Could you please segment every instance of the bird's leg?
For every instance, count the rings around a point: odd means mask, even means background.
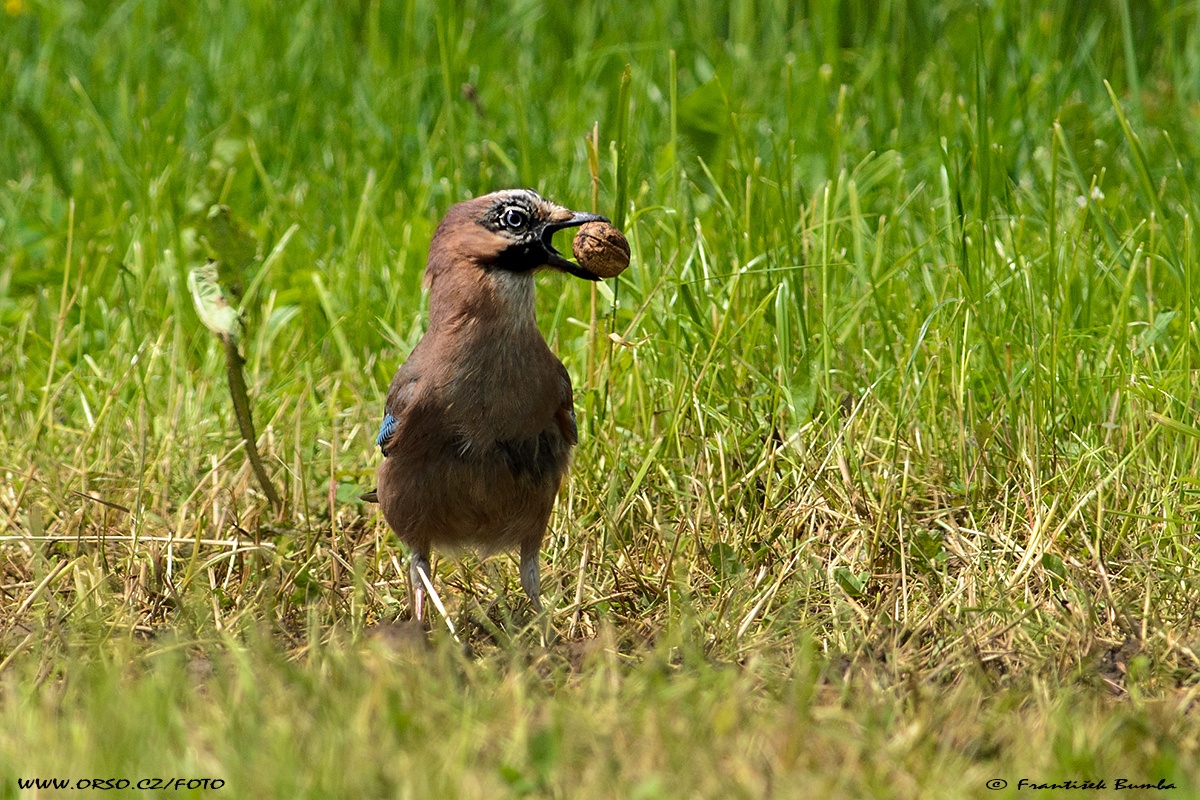
[[[540,540],[527,540],[521,543],[520,564],[520,572],[521,584],[535,611],[541,612],[542,608],[540,597],[540,577],[539,556],[541,544]]]
[[[431,571],[428,552],[414,550],[410,558],[409,573],[410,595],[413,619],[418,622],[423,621],[423,613],[426,590],[425,583],[422,579],[422,573],[431,584]]]

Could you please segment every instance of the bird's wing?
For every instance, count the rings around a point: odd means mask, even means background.
[[[381,423],[380,429],[376,440],[376,444],[381,450],[386,457],[387,454],[387,445],[394,434],[395,430],[398,425],[398,419],[390,413],[385,413]]]
[[[392,381],[385,404],[384,414],[376,441],[377,445],[385,457],[389,454],[389,449],[411,403],[419,381],[418,374],[406,363],[398,371]]]
[[[569,374],[562,363],[558,362],[557,366],[560,380],[560,405],[556,411],[555,418],[562,435],[569,445],[573,446],[577,443],[578,433],[576,418],[573,406],[573,392]]]

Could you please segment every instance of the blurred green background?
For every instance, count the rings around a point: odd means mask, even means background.
[[[1128,778],[1197,785],[1196,524],[1200,518],[1200,279],[1195,234],[1200,108],[1200,4],[1165,2],[692,2],[637,4],[346,2],[5,2],[0,29],[0,593],[0,797],[17,796],[16,778],[80,772],[225,776],[233,796],[973,796],[992,778]],[[403,550],[358,493],[374,484],[374,437],[388,380],[423,331],[421,275],[432,230],[451,203],[503,187],[526,186],[575,209],[592,205],[588,138],[595,131],[598,209],[622,221],[634,251],[631,270],[598,288],[555,274],[539,279],[539,325],[573,376],[582,434],[545,553],[550,634],[509,613],[519,588],[512,559],[443,558],[436,568],[449,616],[415,646],[393,630],[405,613]],[[263,457],[285,503],[272,512],[245,462],[225,381],[223,347],[196,316],[186,276],[210,258],[244,320],[243,350]]]

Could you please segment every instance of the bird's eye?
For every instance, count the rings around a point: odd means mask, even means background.
[[[524,227],[528,221],[528,215],[523,211],[514,207],[510,207],[504,211],[501,217],[501,223],[506,227],[513,229],[518,229]]]

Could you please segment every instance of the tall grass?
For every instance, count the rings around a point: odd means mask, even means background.
[[[39,3],[17,0],[0,26],[0,319],[10,334],[0,338],[0,603],[0,781],[55,773],[223,776],[236,796],[400,795],[679,796],[987,794],[985,779],[1115,777],[1196,786],[1196,535],[1200,512],[1200,350],[1195,181],[1200,42],[1196,9],[1127,4],[687,3],[641,6],[384,2],[326,4]],[[374,479],[373,437],[389,377],[422,332],[421,270],[432,229],[452,202],[505,186],[528,186],[577,209],[591,205],[590,156],[599,167],[599,208],[626,224],[634,266],[598,291],[563,276],[540,277],[539,323],[575,381],[582,438],[554,519],[544,574],[554,633],[544,640],[507,606],[520,591],[509,559],[442,558],[436,571],[457,641],[440,619],[428,645],[405,640],[404,553],[379,517],[355,499]],[[186,273],[212,257],[243,299],[246,367],[263,456],[285,499],[274,514],[249,470],[224,382],[223,350],[191,308]]]

